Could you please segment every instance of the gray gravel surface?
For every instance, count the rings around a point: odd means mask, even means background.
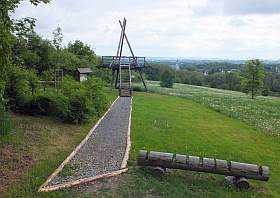
[[[127,141],[127,132],[129,121],[130,112],[131,106],[130,107],[131,97],[120,97],[114,104],[111,109],[107,114],[101,121],[88,140],[83,146],[63,169],[58,175],[49,182],[48,186],[59,184],[66,182],[74,181],[80,179],[91,177],[107,173],[113,171],[119,170],[125,153]]]

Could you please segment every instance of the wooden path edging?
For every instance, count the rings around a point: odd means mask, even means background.
[[[130,104],[130,113],[128,126],[127,133],[127,142],[126,151],[122,162],[121,169],[123,169],[127,167],[127,162],[129,157],[129,153],[131,145],[130,133],[131,131],[131,125],[132,109],[132,103],[133,97],[131,97]]]
[[[132,98],[131,96],[130,107],[130,113],[128,126],[127,137],[127,142],[126,151],[122,162],[121,169],[116,171],[114,171],[104,174],[92,177],[80,179],[75,181],[69,182],[64,183],[47,187],[48,183],[55,177],[58,175],[58,174],[64,167],[75,155],[86,142],[103,119],[111,109],[115,103],[120,97],[118,96],[111,105],[110,107],[98,121],[95,125],[90,131],[87,135],[82,141],[72,152],[60,165],[48,178],[43,184],[39,187],[38,192],[46,192],[58,190],[64,188],[70,187],[75,185],[82,184],[94,181],[98,179],[111,177],[116,176],[127,171],[128,170],[127,166],[127,162],[129,157],[129,153],[131,145],[130,136],[131,117],[132,109]]]
[[[100,175],[92,177],[80,179],[75,181],[63,183],[63,184],[54,185],[49,187],[45,187],[41,188],[39,192],[48,192],[58,190],[64,188],[68,188],[76,185],[83,184],[87,183],[92,182],[99,179],[113,177],[125,172],[129,169],[127,168],[123,169],[121,169],[117,171],[115,171]]]

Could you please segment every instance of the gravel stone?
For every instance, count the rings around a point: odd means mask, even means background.
[[[123,158],[125,154],[127,142],[127,133],[129,121],[131,105],[131,97],[120,97],[114,104],[111,109],[107,114],[101,121],[88,140],[70,161],[57,176],[52,179],[47,186],[50,186],[73,181],[80,179],[92,177],[118,170],[120,170]]]

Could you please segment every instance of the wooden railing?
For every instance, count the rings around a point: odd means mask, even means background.
[[[120,56],[102,56],[101,61],[101,67],[112,68],[118,68],[120,64],[121,65],[128,65],[132,68],[130,69],[137,68],[141,68],[145,67],[145,57],[140,57],[124,56],[118,57]]]

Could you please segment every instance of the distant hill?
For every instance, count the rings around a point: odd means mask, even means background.
[[[183,58],[161,57],[149,57],[145,59],[150,63],[155,63],[168,65],[176,69],[181,68],[179,69],[183,69],[193,67],[199,70],[204,71],[209,71],[214,69],[216,71],[221,71],[238,70],[242,70],[243,66],[246,61],[247,60],[242,60],[220,59],[201,59]],[[266,71],[271,72],[279,73],[280,71],[280,60],[261,60],[264,62]]]
[[[226,59],[214,59],[216,58],[208,59],[200,59],[190,58],[186,58],[178,57],[180,58],[168,57],[148,57],[145,59],[149,62],[167,63],[171,63],[176,64],[177,60],[180,63],[191,64],[196,65],[208,63],[220,63],[239,64],[244,64],[246,60],[242,60]],[[266,64],[280,64],[280,59],[278,60],[261,60]]]

